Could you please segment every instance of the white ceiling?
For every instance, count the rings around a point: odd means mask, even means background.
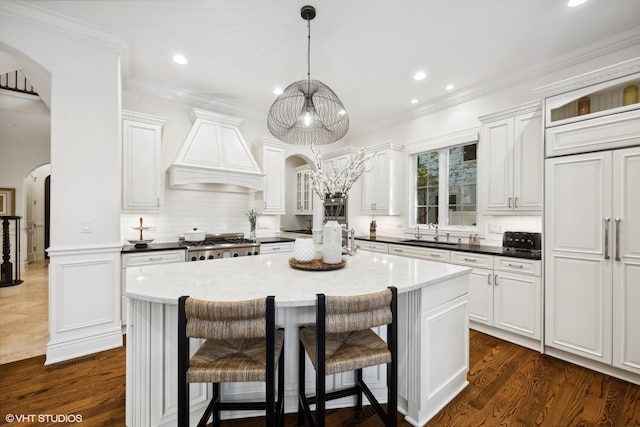
[[[129,49],[124,80],[125,87],[162,89],[175,96],[212,98],[227,108],[253,118],[265,117],[276,96],[271,91],[306,77],[307,24],[300,16],[300,8],[306,4],[316,6],[317,16],[311,23],[311,77],[329,85],[342,100],[349,113],[352,133],[466,98],[477,92],[526,79],[542,69],[578,58],[596,45],[610,43],[621,34],[640,34],[640,0],[591,0],[578,8],[568,8],[565,0],[318,0],[173,0],[90,1],[27,0],[26,3],[68,16],[108,31],[127,41]],[[176,65],[170,58],[177,53],[183,54],[190,63],[185,66]],[[419,69],[427,73],[426,80],[414,81],[412,77]],[[453,92],[444,90],[447,84],[455,85]],[[416,105],[409,102],[414,98],[420,100]]]

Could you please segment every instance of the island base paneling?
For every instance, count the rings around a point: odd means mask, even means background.
[[[398,302],[399,322],[399,410],[413,426],[422,426],[466,386],[469,366],[468,329],[468,274],[455,274],[399,294]],[[127,423],[128,427],[167,426],[176,424],[177,332],[177,305],[130,297],[127,348]],[[277,307],[277,323],[285,327],[285,412],[297,412],[297,373],[298,325],[315,322],[315,307],[311,305],[298,306],[285,304]],[[223,400],[247,400],[263,398],[264,390],[262,383],[224,384],[221,390]],[[193,384],[191,388],[191,419],[194,425],[204,410],[211,395],[211,387]],[[386,403],[385,366],[367,368],[363,373],[376,397]],[[327,377],[327,390],[338,389],[353,384],[353,373],[345,373]],[[262,413],[245,411],[223,414],[223,418],[258,416]],[[354,406],[353,397],[331,402],[331,407]],[[307,380],[307,389],[313,393],[314,381],[311,375]],[[377,331],[384,338],[385,327]],[[401,259],[397,264],[415,262]]]

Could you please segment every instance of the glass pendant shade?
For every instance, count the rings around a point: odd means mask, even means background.
[[[309,30],[307,59],[308,65],[307,79],[298,81],[291,84],[277,98],[269,110],[267,122],[268,128],[272,135],[283,142],[300,145],[320,145],[333,143],[346,135],[349,127],[349,119],[343,104],[335,93],[326,85],[318,80],[311,80],[310,75],[310,22],[315,16],[315,9],[311,6],[304,6],[301,10],[301,15],[307,22]]]

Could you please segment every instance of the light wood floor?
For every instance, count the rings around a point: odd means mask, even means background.
[[[590,426],[640,426],[640,386],[597,373],[471,330],[470,337],[470,359],[469,386],[428,423],[427,427],[474,426],[542,426],[557,427]],[[125,347],[57,364],[44,366],[44,355],[0,366],[0,426],[14,426],[18,423],[5,424],[6,414],[57,414],[82,416],[83,423],[19,423],[20,426],[62,425],[109,426],[124,426],[125,414]],[[367,408],[359,415],[351,408],[332,411],[328,417],[328,426],[347,426],[376,427],[382,425],[371,409]],[[256,418],[223,422],[225,427],[253,427],[262,423]],[[296,427],[296,414],[287,414],[285,427]],[[409,427],[407,423],[399,416],[399,427]]]
[[[20,276],[24,282],[20,285],[20,290],[17,295],[0,297],[0,364],[11,362],[45,354],[47,342],[49,341],[48,318],[48,261],[37,261],[27,265],[27,270]]]

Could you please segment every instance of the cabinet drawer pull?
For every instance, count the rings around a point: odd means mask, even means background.
[[[428,255],[431,257],[440,258],[441,256],[442,255],[438,254],[433,253]]]
[[[489,274],[487,276],[488,281],[488,285],[491,285],[491,276],[493,275]]]
[[[400,252],[400,253],[404,251],[401,249],[394,248],[395,253],[396,252]]]
[[[518,208],[518,197],[515,197],[514,202],[514,208]]]
[[[509,197],[508,200],[508,208],[511,208],[512,206],[512,197]]]
[[[524,266],[523,265],[513,264],[512,263],[508,263],[508,266],[514,268],[524,268]]]
[[[161,256],[159,257],[151,257],[150,256],[149,261],[159,261],[163,260],[163,257]]]
[[[494,277],[494,285],[497,286],[498,286],[498,277],[497,273]]]
[[[465,262],[466,261],[472,262],[476,262],[478,261],[474,258],[470,258],[464,257]]]

